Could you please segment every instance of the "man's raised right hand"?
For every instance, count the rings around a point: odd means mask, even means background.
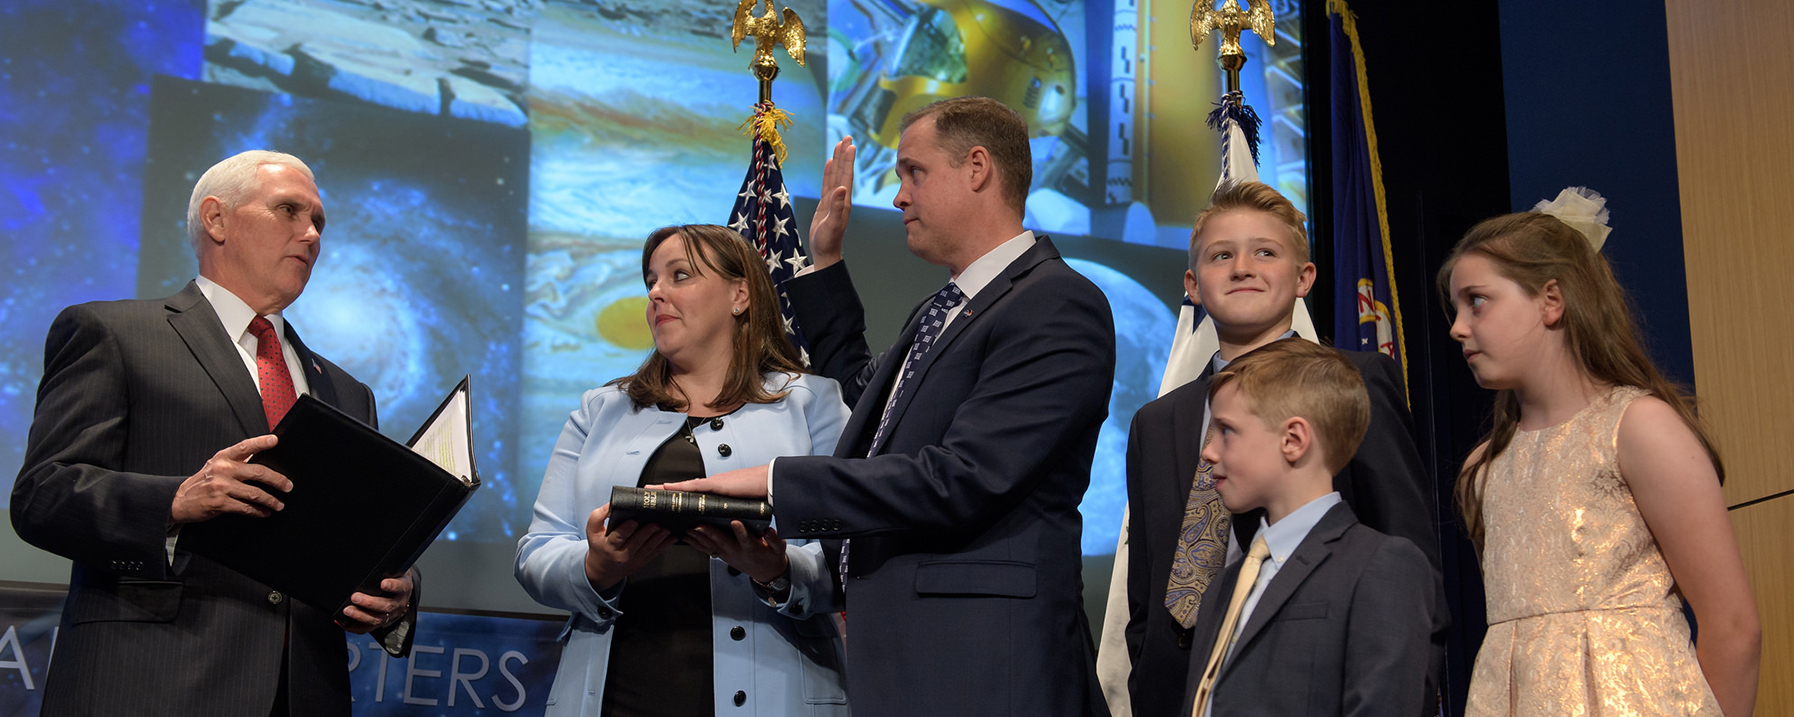
[[[820,200],[812,221],[809,247],[813,264],[818,270],[841,261],[841,249],[848,219],[851,212],[856,149],[852,137],[844,137],[835,145],[832,156],[825,164]]]
[[[266,517],[283,508],[285,504],[254,483],[283,492],[291,491],[294,485],[282,474],[267,467],[246,463],[254,454],[272,448],[278,440],[271,434],[248,439],[218,452],[197,472],[185,480],[178,489],[171,507],[170,524],[201,522],[226,513],[237,513],[260,517]]]

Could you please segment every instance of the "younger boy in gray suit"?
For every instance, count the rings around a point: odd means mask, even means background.
[[[1350,459],[1366,432],[1370,417],[1369,397],[1358,369],[1338,351],[1298,339],[1283,339],[1244,356],[1213,377],[1209,387],[1212,437],[1201,458],[1213,463],[1213,478],[1226,509],[1237,514],[1263,507],[1265,517],[1246,558],[1227,568],[1196,624],[1185,704],[1191,717],[1238,715],[1415,715],[1424,709],[1431,632],[1441,619],[1434,574],[1424,553],[1407,539],[1385,535],[1363,525],[1333,489],[1332,476]]]

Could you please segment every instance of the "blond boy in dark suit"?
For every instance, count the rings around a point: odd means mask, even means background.
[[[1248,354],[1213,376],[1209,385],[1212,436],[1201,457],[1213,464],[1213,478],[1226,508],[1235,514],[1264,510],[1252,544],[1211,589],[1197,622],[1184,703],[1191,717],[1234,715],[1413,715],[1427,703],[1430,636],[1441,623],[1434,573],[1424,553],[1408,539],[1386,535],[1361,524],[1333,487],[1333,477],[1354,453],[1370,422],[1369,398],[1358,369],[1338,351],[1298,339],[1282,339]]]

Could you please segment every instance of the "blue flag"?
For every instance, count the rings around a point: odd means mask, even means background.
[[[1402,366],[1404,386],[1408,376],[1399,300],[1390,267],[1393,261],[1383,188],[1362,52],[1358,42],[1354,16],[1341,0],[1328,2],[1330,35],[1332,167],[1335,300],[1334,343],[1340,349],[1382,352],[1396,359]]]
[[[756,106],[755,116],[747,122],[754,136],[752,160],[730,215],[729,226],[759,250],[775,288],[787,335],[798,350],[804,365],[810,364],[807,348],[783,285],[809,262],[799,244],[794,209],[780,170],[781,143],[775,125],[789,120],[769,102]]]

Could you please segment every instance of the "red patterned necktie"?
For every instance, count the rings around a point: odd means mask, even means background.
[[[256,361],[261,398],[264,411],[270,430],[277,425],[297,399],[295,386],[274,328],[268,319],[258,316],[249,325],[248,330],[257,338]]]

